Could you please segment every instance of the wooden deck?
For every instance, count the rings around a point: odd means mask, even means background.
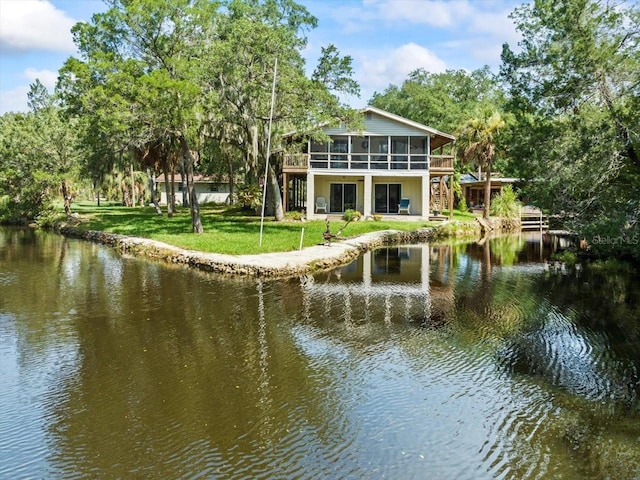
[[[549,231],[549,221],[548,216],[544,215],[540,208],[525,206],[520,211],[521,230],[532,230]]]

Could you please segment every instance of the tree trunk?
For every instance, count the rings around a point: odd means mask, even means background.
[[[272,165],[268,165],[268,183],[267,185],[270,195],[267,195],[268,199],[270,197],[272,201],[273,209],[273,213],[276,221],[280,221],[284,220],[284,216],[282,196],[280,191],[278,179]]]
[[[196,193],[193,172],[193,155],[184,136],[180,136],[180,140],[184,161],[187,179],[187,185],[189,196],[189,200],[192,222],[192,227],[193,233],[203,233],[204,231],[200,216],[200,211]]]
[[[185,159],[184,156],[180,162],[180,170],[182,190],[183,194],[182,195],[182,206],[185,208],[189,206],[189,200],[187,195],[184,193],[188,191],[187,173],[186,175]]]
[[[229,179],[228,177],[229,191],[228,204],[229,204],[233,203],[234,189],[234,177],[235,177],[233,165],[232,161],[230,157],[228,157],[228,171]]]
[[[125,176],[120,183],[122,194],[122,202],[123,206],[128,207],[132,206],[131,205],[131,197],[129,185],[127,184],[127,180]]]
[[[483,214],[483,218],[488,219],[489,217],[490,206],[491,198],[491,164],[487,164],[485,170],[485,176],[486,174],[485,183],[485,198]]]
[[[135,207],[137,202],[136,199],[136,188],[134,176],[134,172],[133,159],[130,164],[130,168],[131,190],[131,207]]]
[[[64,210],[66,215],[69,216],[71,215],[71,195],[69,186],[69,182],[64,178],[61,183],[61,192],[63,197],[64,205]]]
[[[149,167],[147,167],[147,173],[150,191],[151,197],[151,202],[154,206],[157,214],[161,216],[164,214],[159,206],[155,188],[155,170],[153,170]]]
[[[253,125],[248,128],[249,138],[246,163],[247,165],[245,182],[248,184],[254,184],[260,176],[260,172],[257,171],[258,167],[258,154],[259,150],[258,141],[258,129],[256,125]]]
[[[172,185],[170,185],[170,181],[172,183],[169,177],[168,167],[166,159],[162,163],[162,168],[165,180],[165,188],[167,199],[167,213],[169,218],[173,217],[174,209],[173,211],[172,190]]]

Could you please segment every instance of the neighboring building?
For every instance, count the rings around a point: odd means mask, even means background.
[[[461,175],[460,180],[461,193],[469,208],[479,208],[484,206],[485,186],[484,177],[480,174],[465,173]],[[514,185],[518,180],[517,178],[503,177],[498,176],[494,177],[492,175],[491,182],[491,196],[492,198],[500,192],[505,185]]]
[[[324,129],[333,141],[321,143],[308,140],[302,153],[285,155],[283,161],[283,197],[285,211],[306,209],[308,219],[318,218],[329,214],[340,214],[349,209],[358,210],[366,217],[376,214],[397,216],[403,203],[402,214],[427,219],[433,211],[441,211],[451,205],[453,189],[446,183],[452,181],[454,165],[453,145],[454,137],[424,125],[373,107],[367,107],[362,112],[364,119],[364,131],[347,130],[344,126]],[[298,133],[292,133],[284,137],[294,139]]]
[[[229,184],[215,176],[209,176],[198,174],[194,174],[194,181],[199,204],[214,203],[230,203]],[[167,205],[167,196],[165,184],[165,176],[162,174],[156,178],[156,190],[160,195],[160,204]],[[183,194],[181,179],[180,174],[175,174],[174,181],[175,203],[179,205],[182,204]]]

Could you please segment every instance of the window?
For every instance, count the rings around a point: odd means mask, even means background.
[[[368,155],[369,151],[370,139],[368,136],[362,137],[351,137],[351,169],[368,169]]]
[[[427,154],[426,147],[426,137],[410,137],[410,144],[411,152],[410,150],[411,155],[416,155]]]
[[[370,151],[372,156],[371,169],[388,169],[388,137],[371,137],[371,142]]]
[[[330,186],[330,190],[329,211],[333,213],[340,213],[345,211],[348,209],[356,209],[356,183],[332,183]]]
[[[391,137],[391,169],[408,169],[408,155],[407,157],[408,149],[409,137]]]
[[[410,137],[410,169],[415,170],[424,170],[428,169],[427,141],[427,137]]]
[[[348,168],[348,137],[344,136],[339,137],[333,137],[331,145],[331,158],[330,156],[331,164],[331,168]]]
[[[398,206],[400,202],[401,194],[401,184],[376,184],[374,187],[374,209],[376,213],[398,213]]]
[[[311,144],[311,155],[310,153],[311,167],[314,168],[328,168],[328,158],[329,146],[328,142],[323,142],[321,143],[313,141]]]

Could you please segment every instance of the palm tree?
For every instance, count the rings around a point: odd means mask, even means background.
[[[497,136],[506,123],[500,112],[494,109],[485,109],[476,116],[467,120],[460,126],[458,136],[458,155],[464,163],[468,163],[475,162],[475,164],[485,171],[485,186],[483,218],[489,218],[491,183],[491,172],[493,161],[496,156]]]

